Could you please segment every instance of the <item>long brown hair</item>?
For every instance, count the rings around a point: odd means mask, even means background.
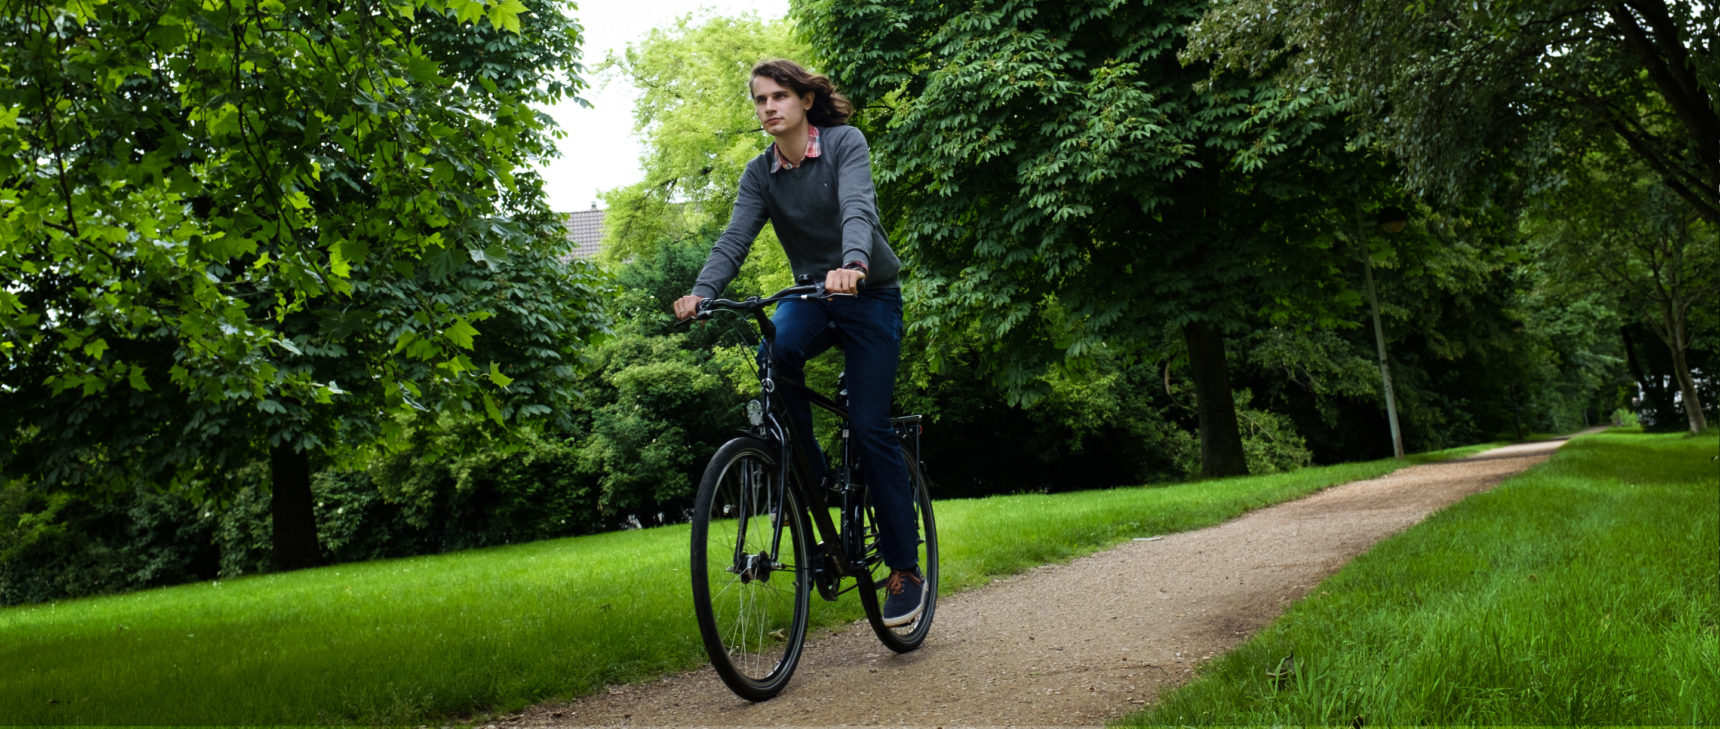
[[[751,78],[756,77],[767,77],[790,90],[798,97],[813,93],[814,99],[812,107],[806,112],[807,119],[811,124],[821,127],[845,125],[854,112],[853,105],[845,96],[838,92],[829,78],[823,75],[812,73],[793,61],[774,59],[757,62],[749,76],[749,96],[751,92]]]

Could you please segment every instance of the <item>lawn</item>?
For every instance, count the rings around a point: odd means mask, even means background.
[[[680,525],[418,558],[375,562],[189,585],[124,595],[0,610],[0,724],[83,724],[140,725],[370,723],[417,724],[510,710],[530,703],[591,693],[609,682],[630,681],[702,665],[704,658],[692,616],[686,571],[688,528]],[[1136,537],[1197,528],[1340,483],[1375,477],[1404,464],[1386,460],[1244,478],[1054,495],[1022,495],[936,502],[945,594],[1042,564],[1070,559]],[[815,602],[814,623],[825,627],[860,618],[857,600]],[[1412,462],[1462,456],[1483,448],[1475,447],[1413,457]]]
[[[1720,443],[1715,438],[1611,433],[1574,440],[1539,467],[1434,515],[1353,561],[1244,646],[1206,666],[1197,679],[1123,725],[1698,725],[1720,723],[1720,494]]]

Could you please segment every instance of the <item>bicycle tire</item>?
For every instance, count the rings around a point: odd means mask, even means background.
[[[917,649],[924,641],[932,625],[937,599],[938,577],[938,551],[936,527],[928,482],[919,466],[917,455],[911,448],[904,447],[903,451],[909,474],[920,530],[918,562],[924,580],[925,604],[919,617],[904,626],[890,627],[885,624],[877,588],[882,586],[890,571],[878,554],[875,521],[870,506],[865,510],[866,522],[865,526],[869,547],[866,557],[875,589],[860,589],[862,605],[869,622],[879,640],[894,652],[903,653]]]
[[[702,639],[714,669],[733,692],[747,700],[762,701],[777,695],[792,676],[805,643],[810,605],[810,534],[794,489],[776,488],[779,475],[774,447],[752,437],[739,437],[723,445],[711,459],[701,479],[691,526],[691,571],[694,606]],[[758,557],[767,552],[776,518],[783,518],[783,539],[774,562]],[[767,496],[774,492],[781,495],[780,504]]]

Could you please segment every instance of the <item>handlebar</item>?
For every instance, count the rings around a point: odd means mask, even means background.
[[[724,299],[705,299],[700,302],[694,315],[687,320],[708,319],[715,310],[725,310],[745,312],[757,312],[767,306],[786,300],[811,300],[854,295],[827,292],[823,283],[819,282],[793,286],[781,290],[767,297],[752,296],[740,301]]]

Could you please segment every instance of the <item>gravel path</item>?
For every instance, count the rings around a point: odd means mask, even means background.
[[[1409,467],[1377,479],[1336,486],[1297,501],[1262,509],[1212,528],[1136,541],[1062,565],[1043,567],[940,600],[932,634],[920,650],[899,656],[882,647],[863,621],[810,642],[791,683],[775,700],[755,704],[736,698],[708,668],[644,684],[623,686],[571,703],[541,705],[494,721],[496,727],[577,726],[1098,726],[1137,709],[1188,678],[1198,664],[1234,648],[1330,574],[1381,539],[1409,527],[1434,512],[1539,463],[1565,441],[1557,440],[1499,448],[1457,461]]]

